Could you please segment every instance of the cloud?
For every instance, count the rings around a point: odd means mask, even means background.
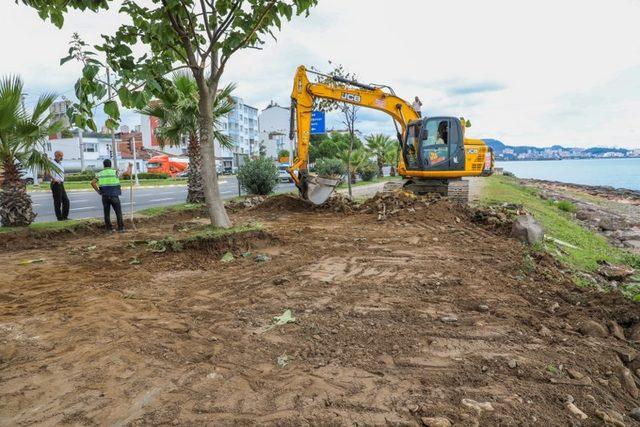
[[[450,96],[465,95],[471,95],[480,93],[500,91],[506,89],[507,86],[501,83],[497,82],[479,82],[477,83],[463,83],[458,85],[454,85],[445,89],[446,93]]]
[[[640,123],[635,117],[640,109],[640,26],[635,22],[640,14],[640,2],[633,0],[611,0],[604,2],[577,0],[541,0],[527,3],[502,0],[431,2],[411,0],[321,0],[308,18],[298,17],[283,26],[275,41],[268,39],[262,50],[242,51],[228,63],[224,80],[238,83],[236,94],[252,105],[262,109],[272,100],[288,105],[295,68],[301,64],[328,71],[330,60],[357,74],[361,81],[388,84],[404,99],[421,96],[426,114],[469,117],[473,123],[468,135],[476,137],[495,137],[510,145],[547,145],[571,143],[578,146],[605,145],[612,141],[619,146],[640,147]],[[98,41],[101,33],[111,33],[125,19],[114,6],[108,13],[73,13],[61,31],[40,20],[31,8],[0,1],[0,36],[4,41],[0,74],[17,73],[23,75],[29,94],[52,90],[73,97],[73,84],[79,73],[78,64],[58,65],[72,33],[76,30],[90,42]],[[358,128],[395,135],[392,123],[383,113],[363,111]],[[135,115],[127,115],[130,125],[137,124]]]

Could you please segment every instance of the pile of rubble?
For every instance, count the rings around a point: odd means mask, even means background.
[[[486,225],[491,228],[509,233],[513,226],[517,217],[528,214],[522,205],[505,203],[501,205],[498,205],[475,207],[471,209],[471,217],[474,222]]]
[[[261,204],[267,199],[267,196],[253,195],[231,200],[226,203],[226,208],[233,212],[238,210],[252,208]]]
[[[359,211],[363,213],[377,213],[379,220],[384,220],[403,210],[414,213],[416,209],[424,208],[442,198],[441,195],[433,194],[422,196],[418,196],[414,193],[402,190],[379,192],[373,197],[364,202],[360,207]]]

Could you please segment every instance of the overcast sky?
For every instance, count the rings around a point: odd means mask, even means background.
[[[300,63],[327,71],[329,59],[358,74],[360,81],[389,84],[404,99],[421,96],[426,114],[464,116],[473,122],[468,136],[499,139],[510,145],[616,146],[640,149],[640,0],[540,0],[527,2],[508,0],[453,0],[445,1],[407,0],[321,0],[308,19],[298,18],[285,25],[276,42],[268,42],[262,51],[248,50],[231,59],[225,79],[238,83],[237,95],[258,108],[264,108],[271,100],[288,105],[293,73]],[[100,33],[110,33],[127,18],[113,10],[99,14],[87,13],[70,15],[62,31],[40,20],[34,11],[11,0],[0,2],[0,38],[3,42],[0,74],[21,74],[33,104],[33,95],[48,90],[73,98],[73,84],[79,73],[78,65],[59,66],[59,58],[65,55],[71,34],[76,30],[88,41],[98,41]],[[380,112],[361,110],[358,128],[364,133],[379,132],[394,134],[392,120]],[[126,114],[124,123],[134,125],[140,122],[134,114]]]

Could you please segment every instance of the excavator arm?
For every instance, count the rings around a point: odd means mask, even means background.
[[[308,172],[308,162],[310,139],[311,121],[314,99],[319,98],[352,104],[385,112],[392,117],[394,121],[400,125],[400,140],[404,134],[408,123],[413,120],[420,119],[418,113],[404,100],[378,86],[366,85],[337,77],[332,77],[336,85],[310,82],[305,66],[299,66],[296,71],[291,98],[291,110],[290,139],[297,141],[296,157],[289,171],[303,198],[308,199],[317,204],[321,204],[330,195],[338,181],[310,176]]]

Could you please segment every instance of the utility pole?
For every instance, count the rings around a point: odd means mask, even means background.
[[[113,129],[110,129],[112,147],[113,163],[113,169],[118,170],[117,158],[118,156],[117,149],[117,145],[115,139],[115,134]],[[108,66],[106,66],[107,79],[108,93],[108,99],[111,100],[112,98],[112,90],[110,82],[110,71]]]
[[[84,146],[83,139],[83,130],[80,128],[78,128],[78,140],[80,152],[81,172],[85,172],[86,168],[85,163]]]

